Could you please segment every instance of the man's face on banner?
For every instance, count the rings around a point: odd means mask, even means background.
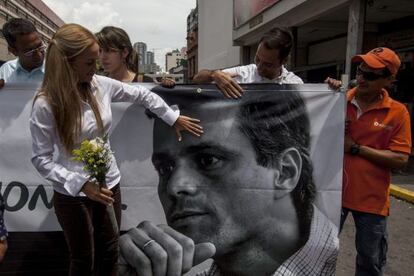
[[[196,243],[208,241],[214,243],[217,249],[217,254],[222,254],[258,235],[270,227],[278,228],[273,219],[274,207],[274,188],[273,183],[277,172],[273,169],[265,168],[257,164],[255,152],[246,136],[240,132],[235,117],[238,107],[223,107],[216,110],[204,105],[193,110],[185,110],[186,115],[200,119],[204,129],[204,134],[199,138],[188,135],[184,136],[183,141],[178,142],[173,129],[161,122],[156,122],[154,132],[154,144],[153,163],[159,174],[159,196],[165,212],[168,224],[177,230],[192,238]],[[221,103],[211,103],[208,105],[216,105]]]

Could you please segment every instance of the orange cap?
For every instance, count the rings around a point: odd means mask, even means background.
[[[364,55],[357,55],[352,58],[352,62],[359,62],[364,61],[370,68],[377,69],[381,69],[386,67],[393,75],[397,73],[401,64],[401,62],[397,54],[393,51],[388,48],[384,47],[379,47],[370,51]]]

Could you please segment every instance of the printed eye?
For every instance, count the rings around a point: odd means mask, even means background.
[[[197,162],[199,167],[204,170],[212,170],[221,168],[223,165],[223,160],[218,157],[215,156],[210,154],[202,154],[198,156],[197,157]]]
[[[171,163],[161,163],[163,164],[156,165],[156,169],[161,177],[167,177],[172,173],[174,169],[174,165]]]

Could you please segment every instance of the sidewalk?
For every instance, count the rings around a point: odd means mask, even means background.
[[[390,188],[391,192],[391,195],[409,202],[414,203],[414,172],[410,170],[400,173],[393,173],[391,178],[391,182],[392,184]]]

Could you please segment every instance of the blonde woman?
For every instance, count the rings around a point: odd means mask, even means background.
[[[82,26],[75,24],[68,24],[61,27],[55,34],[48,47],[46,58],[45,76],[40,90],[34,100],[30,121],[33,149],[32,162],[41,175],[53,183],[54,191],[54,208],[59,222],[64,232],[70,253],[70,268],[69,275],[90,275],[92,271],[100,275],[117,275],[116,263],[118,258],[118,241],[119,233],[115,233],[106,212],[106,205],[113,204],[119,226],[121,217],[119,184],[120,176],[114,157],[106,177],[107,188],[101,188],[95,183],[90,182],[80,163],[73,161],[71,152],[85,139],[91,139],[107,134],[111,126],[112,117],[111,102],[127,101],[142,104],[167,123],[176,129],[177,134],[181,140],[181,131],[187,131],[196,136],[201,135],[202,129],[198,120],[183,116],[172,110],[160,97],[141,86],[134,87],[112,79],[95,75],[96,62],[99,54],[99,48],[95,36]]]

